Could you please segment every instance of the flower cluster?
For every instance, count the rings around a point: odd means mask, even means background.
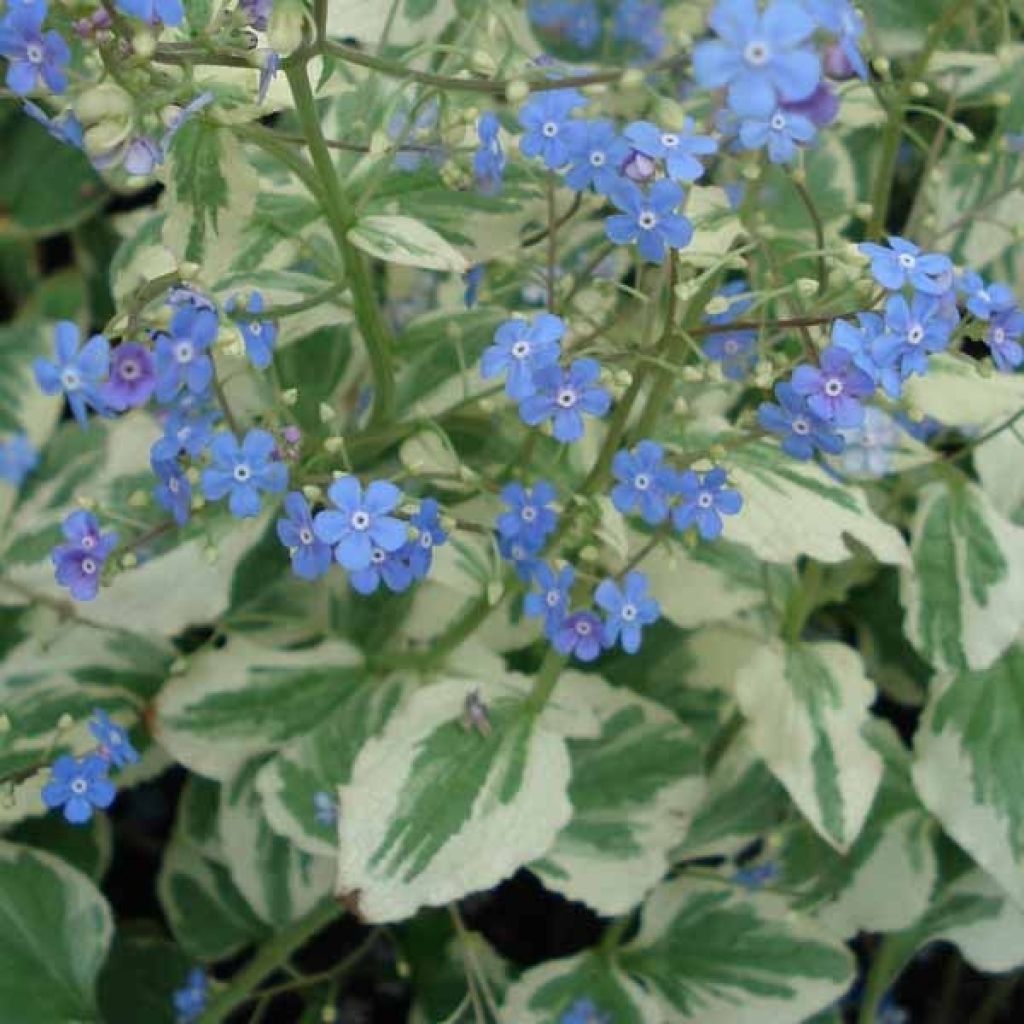
[[[176,1024],[191,1024],[199,1018],[205,1010],[209,996],[209,982],[205,971],[200,967],[196,967],[189,972],[185,984],[174,992],[172,998]]]
[[[84,509],[79,509],[66,517],[61,527],[65,540],[52,549],[51,555],[57,583],[68,589],[75,600],[85,601],[94,599],[97,595],[105,563],[117,545],[118,538],[115,532],[103,533],[95,516]]]

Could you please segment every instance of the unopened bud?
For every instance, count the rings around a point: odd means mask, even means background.
[[[921,99],[927,97],[929,93],[929,87],[927,83],[922,81],[914,81],[910,87],[910,95],[915,98]]]
[[[281,400],[285,405],[290,407],[297,404],[299,395],[298,389],[294,388],[285,389],[281,394]]]
[[[5,713],[0,713],[0,734],[6,733],[10,731],[12,727],[9,716]]]
[[[322,423],[326,423],[332,420],[336,417],[336,411],[332,406],[325,402],[321,402],[318,407],[319,418]]]
[[[631,68],[623,72],[620,81],[621,87],[626,90],[637,89],[642,87],[646,80],[644,72],[636,68]]]
[[[302,43],[306,12],[301,0],[274,0],[268,28],[268,41],[271,50],[283,55],[288,54],[297,49]]]
[[[689,365],[684,367],[681,372],[682,379],[687,382],[693,383],[702,382],[705,378],[705,372],[701,366]]]
[[[717,295],[710,300],[705,308],[707,314],[713,316],[724,314],[730,309],[730,301],[725,296]]]
[[[519,80],[513,80],[506,88],[505,94],[509,104],[518,105],[524,102],[528,97],[530,93],[529,85],[525,81]]]
[[[797,292],[804,298],[810,298],[816,295],[819,289],[819,284],[817,280],[809,278],[799,278],[796,283]]]
[[[91,497],[83,495],[76,496],[76,504],[81,508],[87,510],[95,510],[97,502]]]
[[[969,127],[961,123],[956,123],[952,130],[953,136],[959,141],[968,144],[972,143],[975,139],[975,135]]]
[[[600,556],[600,551],[596,546],[589,544],[581,548],[579,555],[580,560],[587,563],[593,563],[597,562]]]
[[[325,439],[323,443],[324,450],[330,454],[336,454],[344,450],[345,443],[344,438],[340,436],[332,436]]]
[[[684,397],[677,397],[673,403],[673,411],[676,415],[683,416],[687,415],[691,409],[688,402]]]
[[[170,674],[175,675],[179,675],[185,672],[188,667],[188,662],[186,658],[181,657],[176,659],[170,664],[169,669]]]
[[[134,34],[132,41],[133,48],[136,54],[141,57],[146,58],[152,57],[155,52],[156,46],[156,39],[154,33],[149,29],[141,29]]]
[[[709,382],[714,383],[721,383],[725,380],[723,366],[717,362],[711,362],[706,365],[706,377]]]
[[[495,607],[502,599],[504,592],[504,584],[499,580],[492,580],[487,584],[486,592],[487,602],[490,607]]]
[[[125,569],[134,569],[138,564],[138,556],[133,552],[127,552],[121,559],[121,566]]]
[[[872,62],[872,66],[876,73],[881,77],[887,77],[891,70],[891,64],[888,58],[884,57],[877,57]]]
[[[322,489],[316,485],[308,484],[301,487],[301,489],[303,494],[309,502],[315,502],[321,499],[323,494]]]
[[[721,443],[715,443],[710,446],[709,451],[709,457],[716,463],[720,463],[726,456],[727,450]]]
[[[60,731],[66,731],[70,729],[74,726],[74,720],[73,716],[66,712],[60,715],[57,722],[57,729]]]
[[[178,265],[177,272],[182,279],[187,281],[196,279],[199,275],[202,269],[200,264],[190,261],[185,261]]]
[[[150,496],[149,492],[140,489],[132,492],[128,499],[129,506],[133,508],[143,508],[148,506],[150,501]]]
[[[91,125],[107,119],[127,117],[133,112],[133,98],[117,84],[108,81],[85,90],[75,98],[72,105],[75,115],[82,124]]]

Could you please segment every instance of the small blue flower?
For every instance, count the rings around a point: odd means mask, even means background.
[[[757,331],[748,329],[728,330],[708,335],[703,345],[704,352],[711,359],[721,364],[724,375],[727,379],[737,381],[746,377],[754,367],[757,361]]]
[[[650,597],[647,591],[648,583],[646,576],[640,572],[633,571],[626,575],[621,588],[612,580],[606,579],[599,584],[595,592],[595,602],[606,614],[603,639],[606,647],[613,647],[618,641],[628,654],[636,653],[642,642],[642,628],[655,622],[660,616],[660,608],[657,601]]]
[[[529,550],[520,537],[509,537],[498,535],[498,547],[501,557],[512,564],[520,580],[527,584],[532,582],[542,563],[537,559],[535,551]]]
[[[400,149],[394,160],[395,167],[402,171],[415,171],[426,161],[440,167],[446,156],[444,147],[436,142],[439,113],[439,105],[434,99],[419,108],[411,125],[409,119],[409,110],[406,105],[395,111],[387,123],[386,132],[391,140],[402,145],[415,141],[418,148]]]
[[[23,100],[23,108],[25,113],[42,126],[55,140],[78,149],[83,149],[84,128],[75,115],[69,110],[54,118],[50,117],[41,107],[29,100]]]
[[[151,451],[151,466],[157,478],[157,482],[153,490],[153,495],[158,505],[168,511],[179,526],[183,526],[190,519],[192,495],[191,484],[176,459],[164,460],[153,457]]]
[[[557,528],[558,514],[551,506],[557,496],[555,488],[549,483],[543,480],[535,483],[531,491],[516,483],[506,485],[500,495],[508,509],[497,517],[496,527],[501,537],[520,541],[527,552],[536,553],[542,549],[548,537]]]
[[[215,437],[210,447],[211,465],[203,471],[201,478],[202,491],[207,500],[216,501],[228,496],[230,513],[238,519],[258,516],[262,508],[261,493],[281,493],[287,488],[288,468],[275,458],[277,444],[272,435],[264,429],[253,429],[248,431],[241,443],[230,432],[222,432]]]
[[[25,96],[37,88],[47,88],[55,93],[63,93],[67,86],[66,68],[70,58],[70,48],[57,31],[43,31],[42,26],[47,13],[47,3],[43,0],[19,0],[8,5],[7,12],[0,24],[0,55],[8,60],[6,84],[16,95]]]
[[[673,523],[680,532],[695,524],[701,537],[706,540],[716,539],[723,531],[723,516],[737,515],[742,507],[742,496],[736,491],[727,487],[727,475],[724,469],[717,467],[705,473],[699,473],[689,470],[680,475],[675,489],[681,500],[673,510]]]
[[[843,438],[826,422],[810,411],[804,397],[798,394],[788,382],[779,382],[775,387],[775,394],[778,404],[762,403],[758,410],[758,422],[765,429],[780,436],[782,449],[791,457],[801,460],[811,459],[816,450],[835,455],[840,453],[844,446]]]
[[[972,271],[964,271],[958,280],[958,287],[965,297],[967,310],[980,320],[989,321],[995,314],[1009,312],[1016,304],[1015,296],[1009,287],[1002,283],[987,284],[981,276]]]
[[[90,731],[99,744],[99,755],[116,767],[122,768],[130,764],[138,763],[141,757],[131,742],[125,729],[110,719],[107,713],[101,709],[95,709],[88,725]]]
[[[831,338],[832,344],[849,352],[855,366],[869,376],[877,387],[882,387],[891,397],[898,397],[903,387],[898,369],[893,366],[886,366],[879,361],[877,353],[879,339],[885,333],[884,319],[876,313],[859,313],[856,325],[844,320],[835,320],[832,326]]]
[[[239,0],[238,9],[245,17],[248,25],[260,32],[264,32],[268,29],[273,7],[273,0]]]
[[[434,549],[447,542],[447,534],[441,525],[439,505],[435,499],[427,498],[421,501],[419,511],[410,518],[410,524],[416,532],[415,538],[408,541],[403,552],[414,578],[420,580],[426,578],[432,565]]]
[[[55,362],[38,357],[33,365],[36,382],[45,395],[53,395],[64,392],[77,423],[85,427],[87,421],[87,408],[91,407],[101,415],[109,414],[103,390],[110,365],[110,349],[108,340],[102,335],[94,335],[79,349],[80,336],[77,326],[69,321],[59,321],[55,330]]]
[[[873,347],[873,353],[880,365],[896,367],[901,380],[927,373],[929,356],[948,347],[954,325],[945,315],[942,304],[933,296],[917,292],[909,305],[903,295],[892,295],[887,302],[885,310],[885,332],[877,338]]]
[[[39,463],[39,455],[27,436],[23,434],[17,434],[0,444],[0,478],[18,488]]]
[[[601,35],[601,17],[594,0],[531,0],[529,7],[529,18],[538,27],[563,33],[573,44],[583,49],[590,49],[595,45]]]
[[[68,588],[73,598],[82,601],[94,599],[97,594],[104,563],[117,545],[117,533],[102,533],[95,517],[85,510],[77,510],[66,517],[61,527],[66,543],[57,545],[51,552],[51,559],[55,568],[55,577],[58,584]]]
[[[774,862],[769,861],[738,869],[732,876],[732,881],[746,889],[756,891],[761,889],[777,880],[780,874],[778,866]]]
[[[529,617],[542,618],[549,637],[553,636],[554,632],[561,624],[568,611],[570,603],[570,593],[575,580],[575,572],[571,566],[566,566],[557,572],[546,563],[539,563],[533,575],[533,584],[537,589],[529,592],[524,599],[523,611]]]
[[[485,269],[483,264],[476,264],[469,269],[464,276],[465,289],[464,294],[464,303],[467,309],[475,308],[479,300],[479,291],[485,276]]]
[[[674,182],[663,180],[656,181],[647,193],[630,181],[622,180],[611,190],[610,197],[623,213],[611,216],[606,221],[606,232],[610,240],[620,245],[637,242],[641,256],[649,262],[660,263],[664,260],[666,248],[683,249],[693,237],[693,227],[690,221],[678,211],[684,200],[683,190]]]
[[[405,546],[397,551],[387,551],[376,545],[371,545],[370,563],[366,568],[349,571],[349,582],[353,589],[365,596],[376,592],[382,582],[389,591],[399,593],[409,589],[413,581],[413,573],[405,555]]]
[[[856,427],[863,421],[864,408],[860,400],[873,393],[875,386],[870,376],[856,366],[850,352],[836,345],[831,345],[820,354],[820,368],[801,364],[792,373],[792,386],[797,393],[805,397],[809,408],[816,416],[837,427]]]
[[[172,996],[176,1019],[176,1024],[193,1024],[202,1014],[206,1007],[208,999],[208,981],[203,968],[197,967],[191,970],[183,987],[175,991]]]
[[[840,462],[843,472],[850,476],[880,478],[893,470],[893,453],[898,447],[901,437],[901,429],[896,420],[883,410],[875,407],[867,407],[863,424],[859,427],[847,429],[842,432],[845,443]]]
[[[616,453],[612,463],[612,470],[617,482],[611,492],[612,501],[616,509],[624,515],[638,511],[649,525],[658,525],[666,519],[669,513],[668,501],[670,488],[672,484],[672,473],[663,465],[664,451],[660,445],[650,440],[643,440],[630,452],[622,450]]]
[[[64,817],[70,824],[83,824],[92,819],[94,808],[107,809],[116,797],[116,788],[108,777],[108,761],[96,754],[87,754],[80,759],[66,754],[58,758],[51,767],[50,781],[43,786],[41,794],[44,805],[50,810],[62,807]]]
[[[115,410],[122,411],[143,406],[148,402],[155,388],[156,380],[153,358],[148,348],[135,342],[123,342],[114,349],[110,360],[109,378],[104,387],[104,395],[109,406]]]
[[[548,420],[553,420],[553,437],[564,444],[574,443],[583,437],[584,429],[583,414],[602,418],[608,411],[612,402],[609,393],[598,385],[601,369],[595,360],[586,358],[574,361],[566,371],[555,365],[546,367],[533,374],[537,393],[522,400],[519,406],[520,417],[527,425],[536,426]]]
[[[666,172],[669,178],[682,182],[694,182],[705,174],[705,166],[697,157],[714,155],[719,147],[712,137],[694,134],[694,120],[687,117],[680,131],[667,131],[650,122],[643,121],[631,123],[625,130],[625,137],[635,150],[649,157],[664,161]]]
[[[493,343],[483,354],[481,360],[481,375],[485,380],[506,373],[505,393],[516,402],[535,394],[537,390],[534,380],[534,372],[557,363],[561,352],[560,341],[567,327],[562,319],[550,313],[539,313],[531,323],[518,318],[505,321],[496,330]]]
[[[768,117],[780,101],[799,101],[812,93],[821,77],[821,65],[817,54],[805,45],[815,30],[815,23],[807,13],[790,0],[774,0],[761,13],[756,0],[719,0],[709,16],[709,25],[720,38],[700,43],[693,50],[693,71],[699,86],[710,89],[728,87],[727,104],[739,117]]]
[[[603,119],[572,121],[565,129],[565,139],[571,166],[565,176],[566,185],[577,191],[583,191],[592,186],[599,194],[607,194],[620,177],[620,170],[630,153],[630,147],[618,134],[613,123]]]
[[[339,811],[336,799],[329,793],[325,791],[319,791],[314,794],[313,800],[314,806],[314,817],[317,823],[325,827],[331,828],[337,825]]]
[[[477,132],[479,140],[479,146],[474,156],[474,172],[479,189],[485,195],[495,196],[501,192],[506,163],[505,155],[500,140],[500,123],[495,113],[487,112],[478,119]]]
[[[777,164],[791,163],[796,159],[801,145],[806,145],[812,141],[816,133],[815,127],[809,118],[779,107],[768,118],[750,118],[742,121],[739,127],[739,139],[741,147],[746,150],[767,149],[770,162]]]
[[[184,16],[182,0],[116,0],[117,8],[127,15],[144,21],[152,25],[163,24],[169,27],[176,27],[182,23]]]
[[[389,514],[400,504],[402,497],[400,489],[390,482],[381,480],[371,482],[364,492],[359,480],[353,476],[345,476],[333,482],[328,491],[328,496],[336,507],[318,512],[314,519],[314,531],[320,540],[333,546],[336,561],[350,572],[358,572],[371,568],[375,548],[387,553],[398,551],[408,540],[408,529],[405,523]]]
[[[190,392],[183,392],[164,422],[164,435],[152,446],[151,457],[153,461],[168,462],[175,460],[183,450],[193,459],[197,458],[208,448],[213,438],[214,427],[220,418],[220,411],[207,406],[204,401],[185,401],[185,399],[194,399]]]
[[[526,157],[540,157],[549,169],[557,170],[565,166],[570,160],[570,155],[566,142],[566,131],[573,111],[586,105],[587,99],[575,89],[558,89],[535,94],[524,105],[519,114],[519,122],[525,130],[520,140],[520,150]]]
[[[325,574],[333,562],[333,553],[330,546],[318,538],[315,533],[312,514],[307,501],[301,492],[290,492],[282,503],[287,517],[277,520],[276,527],[277,534],[282,544],[289,549],[293,573],[302,579],[313,580]]]
[[[1019,341],[1024,332],[1024,314],[1016,307],[995,314],[984,340],[989,347],[993,361],[998,370],[1005,373],[1013,372],[1024,363],[1024,348]]]
[[[239,330],[242,336],[247,355],[255,368],[262,370],[268,368],[273,360],[273,352],[278,332],[277,325],[271,321],[264,321],[252,319],[238,321]],[[251,314],[259,314],[264,310],[263,295],[258,291],[252,291],[245,310]]]
[[[838,45],[843,58],[857,76],[866,81],[868,77],[868,68],[859,49],[859,39],[864,33],[864,21],[849,0],[803,0],[804,5],[822,28],[836,36]]]
[[[262,105],[265,101],[274,80],[280,71],[281,59],[279,54],[274,51],[268,51],[261,66],[257,91],[257,105]]]
[[[611,1015],[601,1012],[593,1001],[587,997],[575,1001],[562,1015],[559,1019],[558,1024],[612,1024]]]
[[[157,378],[156,395],[158,401],[166,403],[172,400],[183,387],[195,395],[206,395],[213,379],[213,363],[207,352],[218,334],[218,318],[215,312],[202,306],[185,304],[177,307],[172,317],[169,335],[162,333],[157,336],[155,350]]]
[[[618,0],[614,9],[613,37],[618,41],[637,44],[643,49],[647,58],[652,60],[661,55],[665,45],[665,37],[662,27],[663,8],[654,0]]]
[[[859,250],[871,260],[871,273],[878,284],[891,291],[898,291],[908,284],[916,290],[927,295],[939,296],[948,292],[953,282],[953,270],[951,261],[947,256],[939,254],[924,254],[918,246],[899,237],[890,236],[888,248],[869,242],[858,245]]]
[[[590,610],[582,610],[567,615],[555,630],[551,640],[553,646],[558,653],[565,655],[572,655],[582,662],[593,662],[601,653],[604,628],[598,616]]]

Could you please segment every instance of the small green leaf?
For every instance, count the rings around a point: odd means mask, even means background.
[[[426,224],[409,217],[397,215],[370,215],[362,218],[348,233],[348,241],[371,255],[387,262],[428,269],[465,273],[469,265],[465,257],[440,235]]]

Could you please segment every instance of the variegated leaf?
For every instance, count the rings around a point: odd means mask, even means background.
[[[444,238],[427,225],[413,218],[399,215],[370,215],[362,217],[348,232],[348,239],[353,245],[375,257],[388,262],[427,269],[465,273],[469,265],[465,257]]]

